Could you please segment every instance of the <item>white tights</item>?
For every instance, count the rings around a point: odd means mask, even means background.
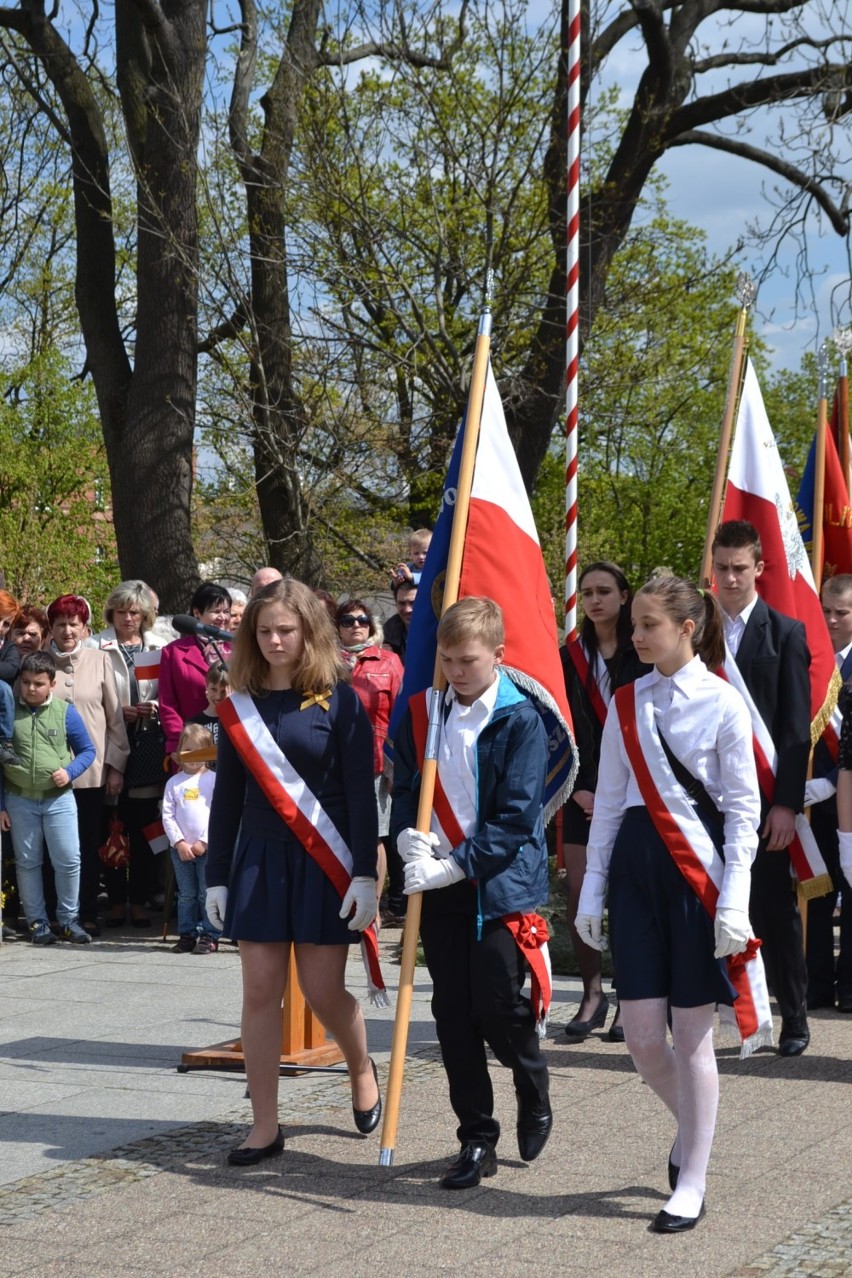
[[[667,999],[646,999],[621,1001],[622,1019],[626,1043],[640,1076],[660,1098],[675,1117],[678,1125],[677,1135],[671,1156],[674,1164],[680,1168],[677,1187],[664,1208],[669,1214],[687,1217],[697,1217],[704,1199],[706,1173],[714,1134],[719,1092],[718,1075],[712,1037],[714,1004],[691,1008],[672,1007],[672,1046],[667,1041]]]

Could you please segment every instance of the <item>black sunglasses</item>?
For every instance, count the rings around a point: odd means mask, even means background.
[[[365,626],[369,626],[370,622],[369,616],[363,615],[356,615],[347,614],[340,617],[339,621],[339,625],[344,627]]]

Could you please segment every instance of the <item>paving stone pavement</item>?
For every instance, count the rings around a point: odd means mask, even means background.
[[[240,992],[238,956],[229,946],[210,956],[172,955],[167,945],[127,932],[84,948],[58,945],[40,951],[20,940],[0,947],[0,1274],[101,1278],[157,1272],[167,1278],[222,1271],[240,1278],[263,1272],[312,1275],[337,1269],[359,1278],[377,1273],[493,1275],[500,1267],[526,1265],[545,1275],[606,1274],[608,1278],[656,1278],[688,1272],[691,1278],[826,1278],[852,1274],[852,1106],[852,1019],[830,1011],[813,1014],[811,1048],[792,1062],[765,1051],[742,1063],[734,1049],[720,1042],[721,1106],[704,1219],[692,1234],[665,1238],[648,1232],[648,1222],[667,1199],[665,1166],[673,1125],[636,1076],[625,1050],[595,1034],[583,1044],[569,1046],[558,1030],[576,1011],[577,982],[558,978],[548,1052],[556,1123],[542,1158],[528,1167],[516,1156],[512,1081],[498,1065],[493,1068],[497,1111],[504,1123],[498,1175],[473,1191],[451,1195],[437,1188],[438,1177],[457,1147],[431,1020],[427,973],[418,971],[399,1133],[392,1167],[378,1167],[380,1131],[365,1140],[353,1130],[347,1080],[336,1073],[282,1079],[280,1110],[286,1141],[285,1155],[250,1170],[229,1169],[223,1155],[243,1134],[250,1115],[241,1074],[175,1072],[181,1051],[219,1041],[237,1032]],[[371,1044],[384,1085],[394,1013],[365,1007]],[[393,986],[392,950],[399,933],[389,932],[382,945],[386,974]],[[365,996],[363,968],[353,955],[350,988]]]

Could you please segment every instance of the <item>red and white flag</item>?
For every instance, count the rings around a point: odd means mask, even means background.
[[[545,794],[545,821],[569,796],[577,766],[572,721],[566,695],[552,593],[529,500],[508,433],[496,381],[489,366],[486,382],[459,585],[458,597],[487,596],[499,604],[503,612],[506,646],[503,670],[536,704],[548,735],[549,763]],[[452,529],[464,428],[459,431],[444,489],[443,500],[419,586],[407,644],[404,682],[391,719],[388,750],[410,698],[431,686],[435,663],[437,627],[442,613],[443,586]]]
[[[765,567],[757,582],[758,593],[769,606],[804,623],[810,657],[812,740],[817,741],[829,720],[841,685],[832,646],[783,467],[753,367],[748,362],[731,454],[722,520],[748,520],[760,531]]]
[[[804,623],[810,656],[811,740],[814,745],[829,723],[841,684],[833,649],[781,459],[767,415],[755,371],[749,361],[746,371],[731,455],[722,520],[748,520],[759,531],[765,567],[756,584],[760,595],[769,606]],[[831,880],[806,818],[797,819],[797,833],[790,847],[790,859],[804,894],[809,897],[831,891]],[[771,802],[775,770],[774,745],[739,677],[735,662],[726,663],[727,676],[743,693],[751,713],[755,737],[755,754],[761,787]]]
[[[134,658],[133,664],[137,679],[148,681],[157,680],[159,676],[161,649],[155,649],[139,653]]]
[[[143,828],[143,834],[150,846],[152,851],[155,855],[167,851],[170,845],[161,820],[157,820]]]

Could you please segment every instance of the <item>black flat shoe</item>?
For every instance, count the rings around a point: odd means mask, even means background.
[[[151,920],[145,916],[140,918],[132,918],[131,923],[134,928],[142,929],[151,928]]]
[[[227,1154],[227,1162],[234,1166],[249,1166],[257,1164],[266,1159],[281,1154],[284,1147],[284,1135],[279,1126],[277,1137],[271,1143],[264,1147],[256,1147],[234,1148]]]
[[[495,1148],[489,1144],[469,1142],[462,1146],[459,1156],[450,1166],[440,1182],[442,1188],[455,1190],[476,1187],[483,1178],[494,1176],[497,1171],[497,1162]]]
[[[549,1101],[532,1104],[526,1103],[518,1097],[517,1140],[520,1157],[526,1162],[532,1162],[542,1151],[550,1135],[553,1124],[553,1116]]]
[[[588,1037],[591,1031],[604,1025],[609,1011],[609,1003],[606,995],[602,994],[598,1005],[590,1018],[584,1021],[574,1019],[565,1026],[565,1036],[572,1041],[580,1041]]]
[[[659,1233],[678,1233],[693,1230],[705,1213],[705,1206],[703,1202],[697,1217],[685,1217],[671,1214],[664,1210],[660,1211],[652,1222],[650,1227],[651,1231]]]
[[[382,1102],[375,1063],[370,1057],[370,1063],[379,1094],[376,1104],[370,1110],[358,1110],[353,1106],[353,1114],[356,1128],[362,1134],[370,1134],[378,1126],[382,1112]]]
[[[125,922],[124,916],[120,917],[109,916],[104,920],[104,924],[107,929],[116,929],[124,926]]]

